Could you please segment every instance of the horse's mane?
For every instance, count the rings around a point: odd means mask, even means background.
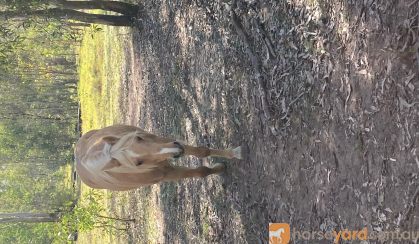
[[[124,173],[139,172],[143,172],[150,168],[154,168],[155,166],[142,165],[138,165],[131,159],[133,158],[142,156],[130,151],[129,148],[135,141],[136,137],[141,135],[142,131],[135,131],[126,134],[119,138],[119,140],[111,147],[110,152],[110,157],[118,161],[120,165],[107,170],[105,171]]]

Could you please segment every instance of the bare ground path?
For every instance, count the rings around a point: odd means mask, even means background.
[[[241,145],[245,148],[244,160],[229,162],[228,172],[221,176],[161,185],[135,191],[124,213],[141,218],[141,198],[150,198],[157,209],[156,220],[161,227],[158,231],[159,242],[172,243],[267,243],[267,226],[269,222],[287,222],[297,230],[321,230],[360,229],[366,226],[371,230],[418,230],[419,106],[418,1],[380,1],[376,0],[356,1],[291,0],[285,1],[238,1],[234,6],[228,1],[173,0],[169,1],[144,1],[149,14],[137,24],[132,40],[134,49],[126,51],[131,55],[131,65],[126,69],[125,96],[121,101],[126,123],[140,126],[164,135],[174,135],[191,143],[223,148]],[[144,222],[140,221],[130,227],[130,237],[133,243],[141,243],[145,235]],[[200,160],[193,158],[184,158],[175,163],[190,166],[215,163],[216,159]],[[242,35],[230,16],[233,9],[242,27]],[[243,33],[250,38],[246,41],[243,37]]]

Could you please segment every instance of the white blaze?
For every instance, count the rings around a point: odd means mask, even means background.
[[[181,149],[177,148],[164,148],[160,150],[157,154],[161,154],[172,153],[180,153],[181,151]]]

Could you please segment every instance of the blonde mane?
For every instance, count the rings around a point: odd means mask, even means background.
[[[141,131],[134,131],[136,132],[131,132],[125,135],[118,139],[117,143],[113,145],[110,149],[110,157],[117,160],[120,166],[111,168],[105,171],[112,172],[124,173],[137,172],[146,172],[156,167],[151,165],[138,165],[131,159],[133,158],[143,156],[132,152],[129,148],[135,141],[136,137],[141,135]]]

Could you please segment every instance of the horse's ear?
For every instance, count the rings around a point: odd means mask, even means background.
[[[103,137],[102,140],[103,140],[107,143],[111,145],[112,145],[116,144],[119,139],[119,138],[112,136],[105,136],[107,137]]]

